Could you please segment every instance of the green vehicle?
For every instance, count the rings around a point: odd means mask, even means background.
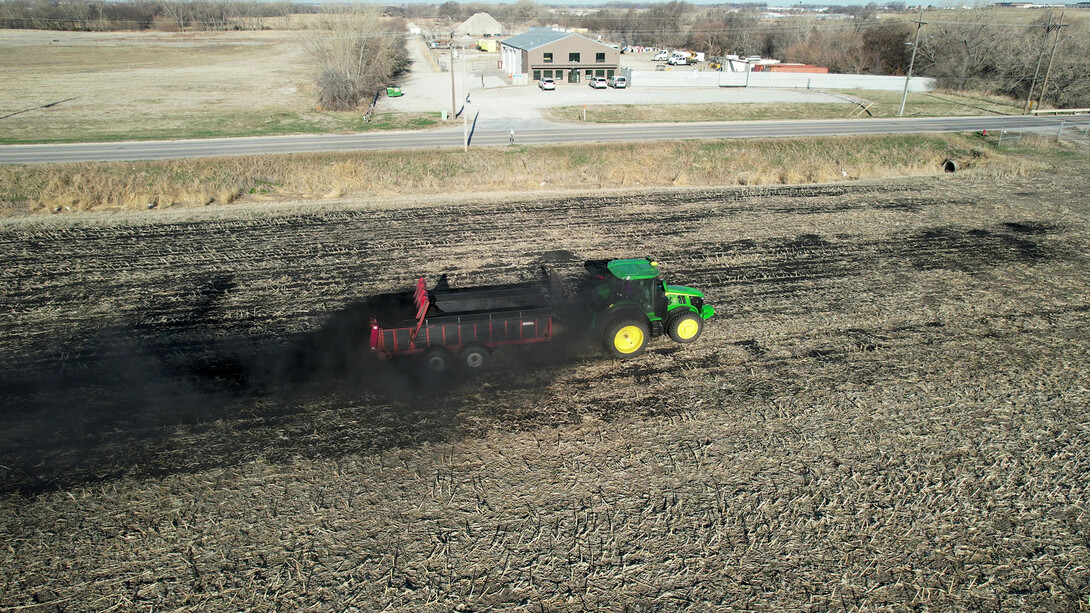
[[[638,356],[645,350],[649,339],[665,333],[677,343],[691,343],[701,336],[704,321],[715,315],[715,308],[704,303],[704,294],[693,288],[667,284],[658,279],[660,272],[657,262],[647,259],[589,260],[584,266],[590,272],[595,283],[589,292],[586,305],[591,318],[591,329],[601,334],[606,350],[614,357],[624,359]]]

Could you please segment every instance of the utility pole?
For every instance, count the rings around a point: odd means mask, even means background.
[[[1055,26],[1057,33],[1053,43],[1045,75],[1039,95],[1037,103],[1038,109],[1041,106],[1046,92],[1054,59],[1060,38],[1061,29],[1067,25],[1063,23],[1064,16],[1064,12],[1061,12],[1060,23]]]
[[[466,80],[466,70],[467,58],[465,45],[463,45],[462,52],[462,57],[463,69],[462,73],[463,79],[463,91],[465,94],[465,100],[463,103],[463,110],[464,152],[468,152],[468,111],[469,95]]]
[[[449,67],[451,75],[451,92],[452,102],[451,121],[456,117],[456,101],[455,84],[454,61],[455,49],[453,37],[455,32],[451,31],[450,36],[450,65]]]
[[[917,28],[910,61],[910,65],[908,69],[898,116],[903,116],[906,103],[909,86],[919,42],[922,25],[924,25],[923,16],[924,9],[921,8],[919,17],[917,21]]]
[[[1047,38],[1052,26],[1052,20],[1053,14],[1050,12],[1048,21],[1046,27],[1046,35],[1043,39],[1042,47],[1028,93],[1022,114],[1024,115],[1028,113],[1041,63],[1042,63],[1045,51],[1048,42]]]

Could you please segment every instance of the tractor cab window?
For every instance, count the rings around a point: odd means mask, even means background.
[[[614,277],[611,280],[611,285],[614,293],[619,299],[626,300],[630,300],[637,303],[645,310],[654,310],[653,294],[654,284],[654,279],[625,280]]]

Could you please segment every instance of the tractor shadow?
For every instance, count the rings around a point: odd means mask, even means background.
[[[453,372],[437,376],[422,369],[416,359],[383,360],[369,350],[370,319],[404,307],[405,295],[379,295],[348,304],[327,316],[316,329],[286,337],[223,334],[222,301],[235,285],[229,277],[208,279],[188,295],[192,301],[185,313],[166,322],[117,324],[80,339],[59,339],[56,350],[21,357],[0,367],[0,396],[6,400],[0,423],[0,492],[30,494],[121,478],[157,477],[261,461],[286,464],[299,457],[334,457],[447,440],[458,436],[458,398],[477,393],[480,379]],[[536,351],[505,351],[486,375],[491,386],[508,384],[520,388],[545,385],[551,371],[578,359],[579,345],[564,335]]]

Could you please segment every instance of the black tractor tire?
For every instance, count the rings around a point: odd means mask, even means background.
[[[424,353],[422,359],[423,368],[428,373],[436,375],[444,373],[450,369],[454,363],[454,359],[453,355],[447,348],[440,346],[430,346]]]
[[[696,341],[701,335],[703,328],[703,321],[697,313],[690,312],[686,312],[677,315],[671,318],[667,328],[667,332],[671,339],[678,343],[690,343]]]
[[[475,374],[484,371],[489,366],[491,359],[491,352],[486,346],[479,344],[466,344],[459,353],[458,360],[461,369],[468,374]]]
[[[650,335],[648,323],[645,316],[632,314],[634,315],[620,315],[611,320],[605,327],[603,341],[607,352],[613,357],[619,359],[630,359],[641,355],[646,349]]]

